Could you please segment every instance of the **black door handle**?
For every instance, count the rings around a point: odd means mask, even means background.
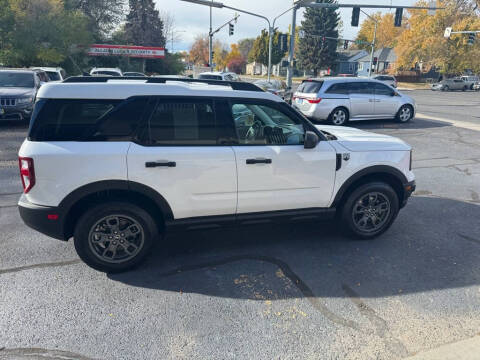
[[[250,165],[251,164],[270,164],[272,163],[272,159],[247,159],[246,162],[246,164]]]
[[[163,162],[146,162],[145,165],[146,168],[165,167],[176,167],[176,162],[172,162],[167,161]]]

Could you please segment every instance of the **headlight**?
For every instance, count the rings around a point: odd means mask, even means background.
[[[27,97],[23,98],[18,98],[17,101],[18,104],[26,104],[33,103],[34,98],[32,97]]]

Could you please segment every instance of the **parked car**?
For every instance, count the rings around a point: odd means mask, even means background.
[[[349,121],[380,119],[395,119],[400,122],[405,123],[414,118],[416,110],[415,100],[376,80],[365,78],[340,78],[322,78],[310,79],[302,82],[293,97],[293,106],[314,122],[329,121],[335,125],[344,125]]]
[[[198,79],[209,80],[230,81],[241,81],[238,75],[232,72],[207,72],[199,74]]]
[[[394,88],[397,88],[398,84],[398,83],[395,77],[390,75],[379,75],[372,78],[381,82]]]
[[[447,91],[460,90],[465,91],[469,89],[471,85],[467,83],[464,79],[460,78],[454,78],[450,79],[445,79],[438,83],[432,84],[431,89],[435,91]]]
[[[124,71],[123,76],[128,77],[147,77],[144,73],[138,72],[125,72]]]
[[[289,88],[285,82],[280,80],[273,80],[269,81],[265,80],[258,80],[253,83],[258,86],[262,89],[271,93],[278,96],[291,105],[293,94],[292,88]]]
[[[90,71],[90,75],[93,76],[108,76],[119,77],[123,76],[123,75],[122,71],[118,68],[94,68]]]
[[[332,219],[337,215],[342,222],[341,228],[357,239],[371,239],[384,233],[391,225],[415,188],[415,177],[411,170],[412,148],[400,139],[355,129],[315,126],[278,97],[248,83],[226,83],[224,90],[215,85],[148,78],[145,83],[126,79],[113,82],[83,77],[46,85],[40,89],[29,133],[19,152],[20,173],[24,190],[19,202],[20,215],[27,225],[49,236],[63,240],[73,239],[78,255],[90,266],[101,271],[116,272],[126,270],[142,262],[156,242],[161,247],[164,234],[178,228],[201,229],[235,224],[243,226],[261,221],[274,224],[303,218]]]
[[[66,73],[64,69],[60,67],[33,67],[32,70],[37,70],[44,71],[47,75],[49,79],[49,81],[55,81],[59,82],[63,81],[66,77]]]
[[[41,81],[36,71],[26,69],[24,70],[0,70],[0,120],[30,120],[37,92],[41,85]]]
[[[474,90],[474,85],[480,81],[479,77],[478,76],[466,75],[461,77],[462,80],[465,81],[465,82],[470,90]]]
[[[476,82],[473,86],[473,90],[478,91],[480,91],[480,81],[478,82]]]

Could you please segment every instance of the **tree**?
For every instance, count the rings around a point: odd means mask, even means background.
[[[120,23],[124,16],[124,12],[125,0],[65,0],[65,10],[78,10],[84,13],[88,18],[90,23],[89,26],[91,32],[93,32],[94,36],[98,38],[108,34]]]
[[[263,29],[260,36],[257,37],[254,42],[253,47],[248,56],[248,61],[252,62],[255,61],[268,66],[269,50],[269,36],[267,30]],[[281,61],[285,54],[286,53],[280,50],[279,41],[280,33],[276,28],[273,35],[272,56],[272,64],[277,64]]]
[[[439,6],[445,7],[445,10],[439,11],[433,16],[428,15],[426,10],[410,10],[407,28],[398,39],[398,44],[395,50],[397,54],[397,68],[409,70],[419,63],[429,66],[435,66],[440,69],[443,74],[460,74],[469,69],[480,72],[480,47],[477,41],[472,47],[467,44],[468,36],[462,35],[457,35],[445,40],[442,35],[446,27],[451,26],[457,31],[476,30],[480,28],[480,19],[474,12],[474,2],[454,0],[443,0],[438,2]],[[421,1],[415,5],[425,6],[427,2]]]
[[[243,58],[246,59],[248,58],[248,55],[252,49],[255,41],[255,39],[251,38],[246,38],[239,41],[238,42],[238,48]]]
[[[394,14],[390,13],[383,15],[379,12],[371,16],[378,21],[376,41],[376,48],[391,47],[395,47],[401,34],[406,28],[406,19],[405,17],[401,27],[394,27]],[[373,19],[367,18],[361,25],[361,27],[356,39],[366,43],[357,45],[358,49],[369,49],[370,45],[369,44],[373,42],[375,22]]]
[[[317,8],[306,8],[304,15],[304,19],[301,24],[305,36],[299,40],[298,55],[299,64],[302,68],[313,71],[316,77],[319,69],[333,67],[337,58],[337,41],[325,39],[323,42],[322,37],[338,38],[338,32],[339,16],[335,9]],[[333,0],[316,0],[320,3],[333,3]]]
[[[2,46],[0,50],[0,61],[8,66],[57,65],[66,60],[70,53],[72,46],[83,44],[90,44],[91,36],[88,30],[88,20],[80,11],[66,10],[63,0],[9,0],[4,2],[0,15],[9,21],[1,26],[2,36]],[[13,30],[6,31],[3,27],[13,23]]]
[[[213,61],[216,66],[217,70],[222,71],[227,67],[227,63],[228,49],[227,45],[218,40],[215,40],[213,46],[214,55],[213,57]]]
[[[237,44],[231,44],[231,50],[228,54],[226,58],[226,65],[230,71],[234,72],[238,74],[242,73],[246,64],[246,59],[242,54],[239,48],[240,46]]]
[[[195,40],[191,47],[189,54],[189,59],[191,63],[198,65],[206,65],[209,61],[209,42],[208,35],[198,35]]]
[[[132,45],[149,46],[155,46],[164,47],[166,41],[163,30],[163,23],[160,18],[159,13],[155,8],[154,0],[129,0],[129,5],[130,11],[126,18],[125,31],[126,40]]]

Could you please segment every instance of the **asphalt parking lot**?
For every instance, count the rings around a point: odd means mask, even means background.
[[[23,225],[15,205],[21,191],[16,153],[26,133],[26,127],[13,124],[0,124],[0,307],[0,359],[275,359],[401,359],[449,344],[478,336],[480,327],[480,114],[480,92],[436,93],[429,91],[411,91],[419,106],[417,118],[409,124],[381,121],[353,123],[356,127],[402,138],[414,147],[414,168],[417,178],[417,191],[392,228],[378,240],[365,242],[348,240],[330,223],[307,223],[274,228],[263,226],[183,233],[168,237],[141,268],[127,273],[111,275],[94,271],[79,261],[72,243],[63,243],[39,234]]]

